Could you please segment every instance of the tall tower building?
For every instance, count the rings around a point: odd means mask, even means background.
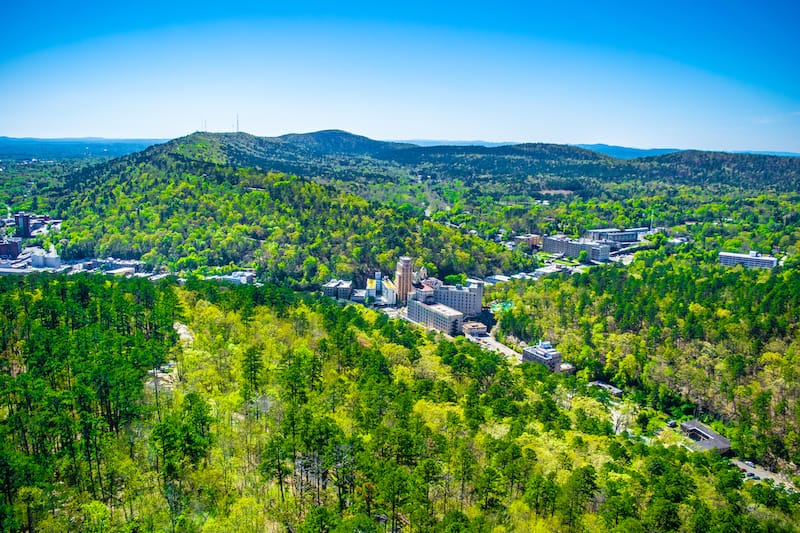
[[[31,217],[29,213],[18,213],[14,215],[16,228],[16,236],[24,238],[28,238],[31,237],[30,221]]]
[[[406,303],[408,299],[408,294],[412,292],[413,270],[413,266],[411,258],[407,256],[402,256],[398,261],[395,274],[395,283],[398,302]]]

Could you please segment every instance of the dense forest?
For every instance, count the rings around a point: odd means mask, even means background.
[[[800,461],[800,388],[797,384],[800,302],[800,159],[688,151],[623,161],[575,147],[537,144],[493,147],[417,147],[329,131],[271,138],[201,132],[116,159],[3,160],[0,199],[9,210],[32,210],[65,219],[60,234],[47,236],[65,259],[110,256],[141,259],[148,269],[172,271],[183,278],[158,281],[79,275],[0,278],[0,462],[2,531],[652,531],[795,531],[800,529],[800,495],[772,481],[748,479],[723,456],[694,452],[667,420],[699,417],[732,440],[734,454],[793,477]],[[592,227],[662,226],[627,263],[596,266],[579,273],[489,287],[484,303],[509,302],[495,317],[494,335],[512,347],[550,339],[577,368],[576,375],[553,375],[537,364],[514,364],[461,338],[445,338],[359,306],[342,307],[309,291],[333,276],[362,281],[376,270],[391,272],[400,255],[410,255],[431,274],[450,279],[533,270],[545,257],[522,245],[511,250],[501,242],[518,233],[580,235]],[[774,253],[782,263],[770,272],[717,265],[719,250]],[[264,286],[233,286],[201,281],[203,274],[254,266]],[[588,385],[597,378],[624,389],[623,400]]]
[[[72,192],[59,201],[56,210],[63,218],[61,253],[65,258],[107,256],[140,259],[151,268],[168,267],[174,270],[193,270],[202,266],[255,265],[268,281],[316,286],[333,276],[362,278],[378,269],[391,272],[399,256],[409,254],[419,259],[431,272],[444,275],[465,271],[486,275],[502,270],[530,268],[536,263],[529,255],[515,254],[498,245],[425,218],[423,210],[410,204],[380,204],[298,176],[270,173],[192,160],[176,153],[150,157],[144,152],[102,167],[92,167],[70,177],[66,185]]]
[[[553,340],[577,365],[586,379],[605,379],[633,392],[640,402],[671,413],[676,417],[705,414],[724,420],[736,427],[732,434],[737,453],[777,467],[800,462],[800,390],[797,383],[800,349],[800,273],[796,268],[768,271],[722,267],[716,263],[716,255],[693,250],[671,255],[661,250],[639,252],[637,261],[625,267],[616,265],[603,267],[572,277],[552,277],[530,285],[498,286],[490,297],[515,303],[513,308],[500,317],[499,328],[508,338],[529,342],[544,338]]]
[[[669,429],[650,439],[639,417],[621,434],[607,395],[586,387],[584,377],[551,375],[540,365],[516,366],[463,340],[449,341],[358,306],[339,307],[326,298],[302,296],[277,287],[228,286],[190,279],[184,285],[88,276],[58,277],[0,278],[0,305],[4,307],[0,425],[0,475],[4,479],[0,529],[15,531],[453,531],[795,531],[800,498],[769,483],[744,481],[738,470],[716,454],[688,452]]]

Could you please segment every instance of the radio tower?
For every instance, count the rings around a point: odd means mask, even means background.
[[[236,131],[238,134],[239,130],[239,117],[237,113],[236,118]]]

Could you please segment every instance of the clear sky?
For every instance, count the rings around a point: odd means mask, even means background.
[[[206,4],[200,1],[140,0],[130,2],[3,0],[0,4],[0,136],[172,138],[198,130],[232,131],[239,116],[240,129],[260,136],[338,128],[380,139],[429,139],[618,144],[628,146],[800,152],[800,2],[718,0],[607,2],[595,1],[445,2],[225,1]]]

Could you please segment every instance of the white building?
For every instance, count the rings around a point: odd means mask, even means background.
[[[471,317],[480,314],[482,307],[484,288],[483,282],[475,281],[466,286],[458,285],[442,285],[434,288],[434,301],[445,305],[461,312],[467,317]]]
[[[541,341],[536,345],[523,348],[523,362],[535,362],[543,364],[552,372],[560,373],[562,356],[561,353],[552,346],[550,342],[546,341]]]
[[[439,330],[450,335],[456,335],[461,332],[464,314],[443,304],[431,303],[426,303],[417,299],[416,295],[410,295],[407,306],[407,312],[409,320],[425,326],[431,328]]]
[[[396,288],[392,280],[388,278],[382,279],[382,300],[386,305],[391,306],[396,305],[397,301],[397,295]]]
[[[759,253],[755,251],[750,251],[749,254],[743,254],[727,252],[719,252],[719,259],[720,263],[725,266],[735,266],[740,264],[748,268],[766,268],[770,269],[776,267],[778,262],[777,258],[770,256],[763,256]]]

